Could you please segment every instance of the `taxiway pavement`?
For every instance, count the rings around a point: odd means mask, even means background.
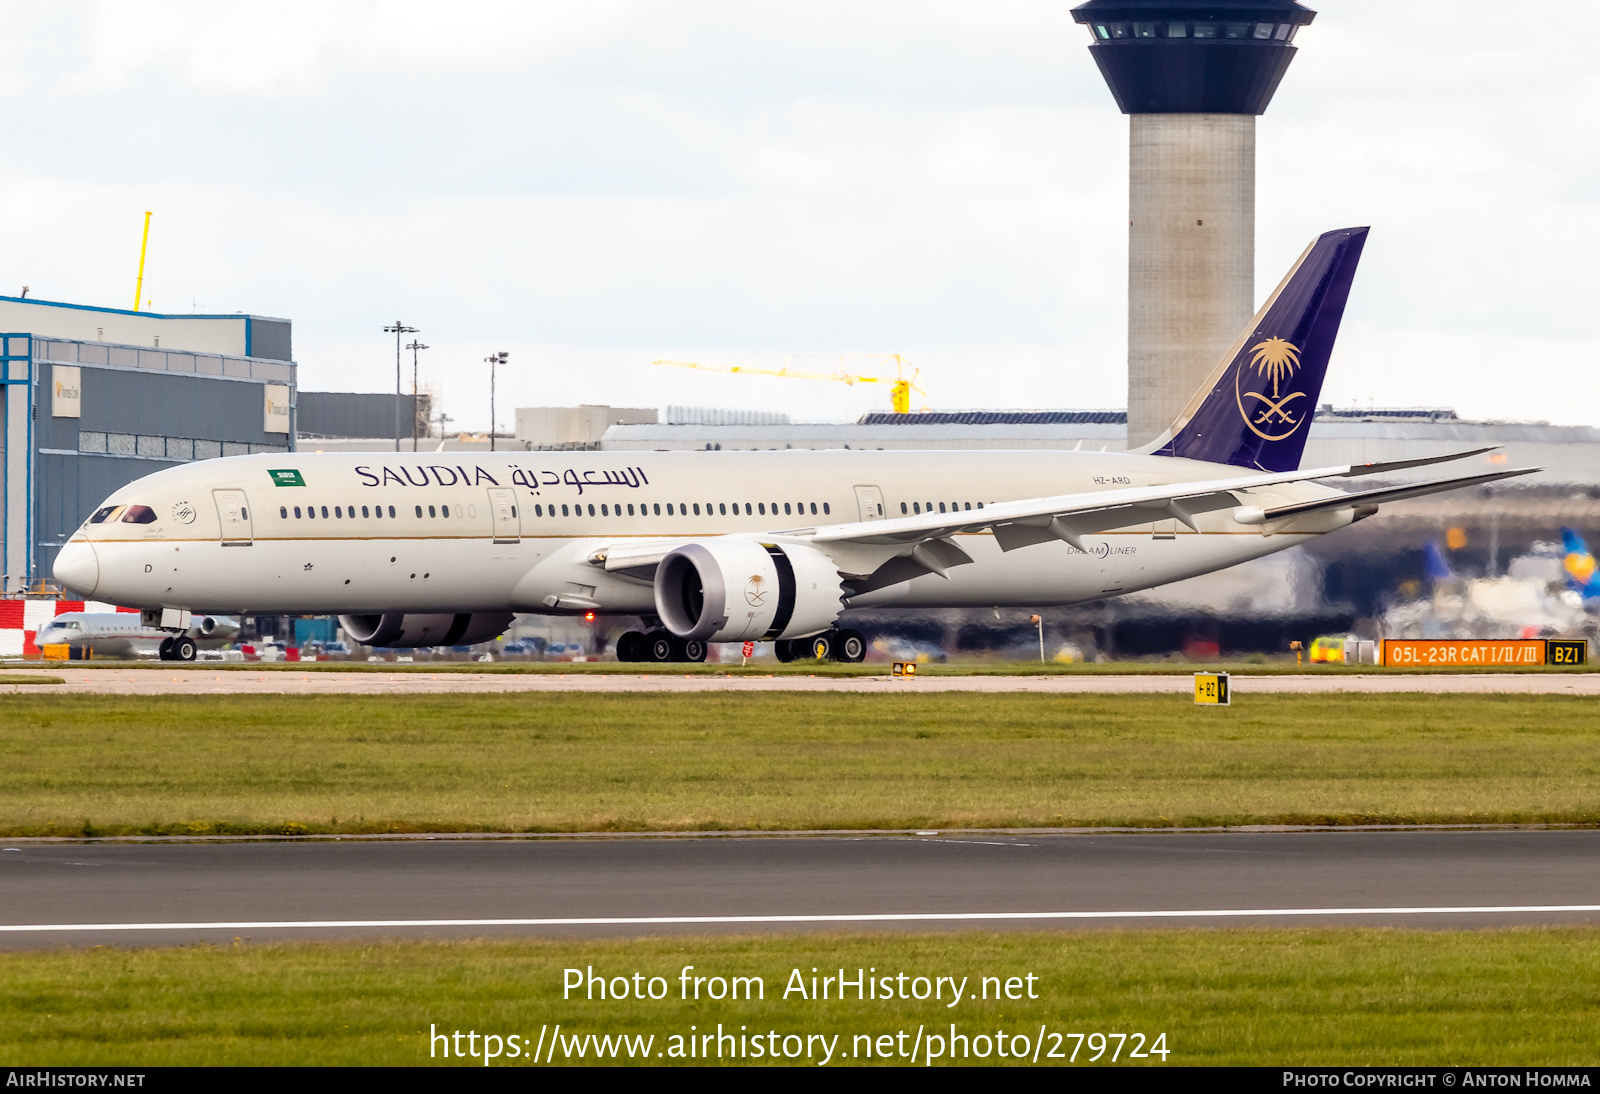
[[[249,938],[473,937],[819,930],[1049,929],[1115,926],[1341,924],[1445,927],[1600,921],[1600,830],[1410,831],[1380,832],[880,835],[860,837],[658,838],[153,843],[9,841],[0,846],[0,948],[106,944],[149,946]]]
[[[680,693],[845,692],[854,694],[960,692],[1071,694],[1188,694],[1194,685],[1189,675],[1094,675],[846,676],[587,673],[498,673],[403,671],[265,671],[174,668],[86,669],[43,665],[27,669],[27,674],[61,677],[62,684],[6,684],[7,670],[0,670],[0,694],[17,692],[148,695],[292,694],[313,695],[424,694],[428,693],[621,692]],[[1600,695],[1600,672],[1547,673],[1234,675],[1230,685],[1237,695],[1267,694],[1386,693]]]

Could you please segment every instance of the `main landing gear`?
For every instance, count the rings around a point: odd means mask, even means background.
[[[181,661],[192,662],[196,659],[197,649],[195,641],[187,635],[179,635],[162,640],[158,648],[159,658],[164,661]]]
[[[809,658],[846,663],[858,663],[864,660],[867,645],[863,636],[859,631],[851,629],[829,631],[809,638],[790,640],[780,640],[775,643],[775,655],[780,662],[791,662]]]
[[[685,662],[696,663],[705,661],[707,648],[703,641],[681,639],[662,628],[643,633],[635,631],[626,632],[616,641],[617,660],[624,662],[649,662],[654,663]]]

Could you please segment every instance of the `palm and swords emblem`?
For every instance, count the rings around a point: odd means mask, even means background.
[[[1252,431],[1266,439],[1275,440],[1288,436],[1305,419],[1293,417],[1288,404],[1306,395],[1303,391],[1282,392],[1282,386],[1300,366],[1298,347],[1280,337],[1272,336],[1251,347],[1252,355],[1250,363],[1272,386],[1271,396],[1255,391],[1240,391],[1240,409]],[[1247,412],[1242,398],[1254,399],[1259,403]],[[1277,425],[1287,426],[1286,431],[1275,435],[1266,431]]]

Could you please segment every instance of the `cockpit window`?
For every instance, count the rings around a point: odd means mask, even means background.
[[[121,519],[124,523],[144,524],[153,523],[158,519],[154,509],[144,505],[133,505],[128,507]]]
[[[121,507],[114,505],[102,507],[89,518],[88,524],[96,524],[104,522],[113,517]]]

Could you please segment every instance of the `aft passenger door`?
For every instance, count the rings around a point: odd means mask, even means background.
[[[886,515],[881,488],[874,486],[859,485],[854,487],[858,502],[860,518],[863,521],[884,519]]]
[[[253,532],[246,493],[241,490],[213,490],[221,527],[221,546],[249,546],[253,544]]]
[[[508,488],[488,488],[488,493],[493,525],[493,538],[495,543],[513,544],[520,542],[520,523],[515,492]]]

